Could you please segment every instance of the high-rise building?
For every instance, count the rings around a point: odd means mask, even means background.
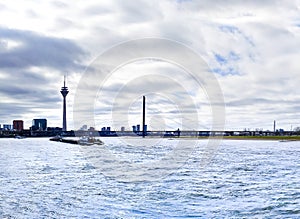
[[[67,127],[66,112],[66,97],[69,92],[68,89],[68,87],[66,87],[65,78],[64,76],[64,85],[61,89],[61,93],[63,97],[63,126],[62,130],[65,131],[67,131]]]
[[[93,127],[91,127],[87,130],[90,131],[95,131],[95,128]]]
[[[32,124],[32,130],[35,131],[46,131],[47,129],[47,120],[45,119],[33,119]]]
[[[132,131],[135,132],[137,131],[136,126],[132,126]]]
[[[13,120],[13,129],[18,131],[22,131],[24,128],[24,124],[23,120]]]
[[[12,129],[12,125],[10,124],[3,124],[3,130],[11,130]]]
[[[87,125],[83,125],[80,129],[81,130],[87,130]]]

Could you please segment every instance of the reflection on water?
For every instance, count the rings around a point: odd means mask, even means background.
[[[300,218],[300,186],[299,182],[300,174],[300,144],[296,142],[250,141],[224,141],[214,155],[210,164],[204,167],[200,165],[207,141],[203,140],[186,140],[176,149],[176,141],[157,139],[130,139],[104,138],[105,146],[86,147],[55,142],[51,142],[46,139],[0,139],[0,218],[7,218],[123,218],[173,218],[177,217],[216,218]],[[171,154],[177,149],[175,156]]]

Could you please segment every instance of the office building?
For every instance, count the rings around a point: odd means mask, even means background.
[[[31,127],[33,131],[46,131],[47,129],[47,120],[45,119],[33,119],[32,123],[32,127]]]
[[[18,131],[22,131],[24,128],[24,124],[23,120],[13,120],[13,129]]]
[[[132,126],[132,131],[135,132],[137,131],[136,126]]]

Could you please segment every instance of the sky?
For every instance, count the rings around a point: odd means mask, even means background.
[[[0,0],[0,124],[11,124],[14,119],[24,119],[25,128],[29,128],[33,118],[46,118],[50,127],[62,126],[62,98],[60,92],[64,75],[67,75],[67,85],[70,91],[67,97],[67,109],[68,129],[79,128],[74,125],[74,104],[79,86],[88,71],[94,68],[102,54],[123,43],[137,39],[152,38],[167,39],[186,46],[196,53],[208,66],[208,72],[217,80],[224,97],[225,129],[230,130],[256,129],[273,130],[273,121],[276,120],[277,128],[290,130],[300,125],[300,49],[300,0],[283,1],[277,0],[216,1],[172,0],[146,0],[128,1],[114,0],[60,1],[14,0],[8,1]],[[92,107],[95,127],[99,129],[103,126],[111,126],[118,131],[122,125],[128,130],[131,126],[142,122],[141,112],[142,96],[147,95],[147,123],[150,129],[211,129],[213,118],[211,99],[204,87],[196,83],[194,78],[187,71],[171,61],[153,57],[147,59],[135,60],[123,64],[113,71],[99,74],[85,87],[87,96],[92,92],[98,91]]]

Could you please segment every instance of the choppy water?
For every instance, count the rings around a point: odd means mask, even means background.
[[[223,141],[216,152],[212,155],[210,163],[204,167],[201,161],[207,141],[203,140],[185,140],[175,157],[171,154],[178,141],[165,139],[128,139],[104,138],[105,146],[86,147],[47,141],[49,139],[0,139],[0,218],[191,218],[300,218],[300,142],[252,141]],[[189,151],[188,157],[184,151]]]

